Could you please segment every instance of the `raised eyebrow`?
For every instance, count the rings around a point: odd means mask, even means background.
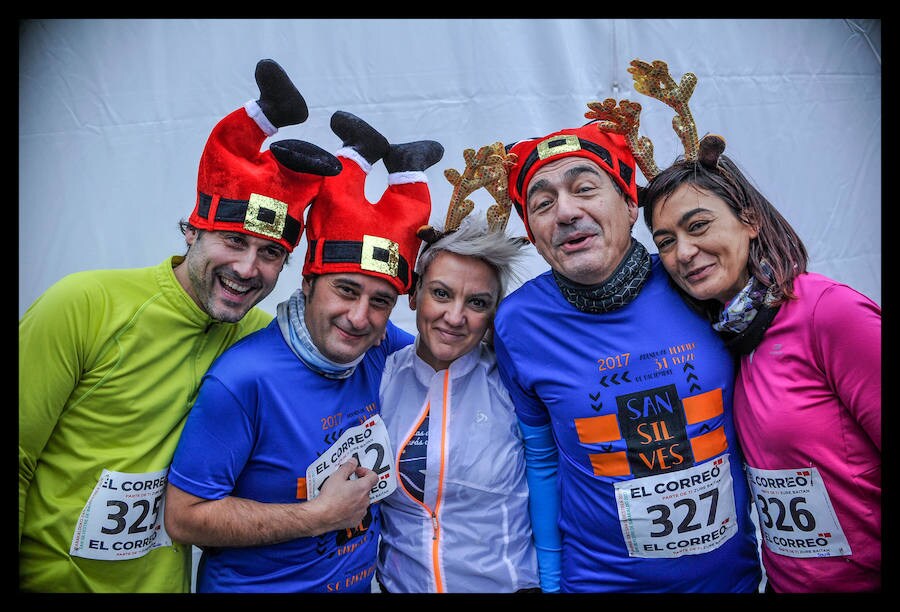
[[[540,190],[547,188],[549,185],[549,181],[545,179],[540,179],[537,181],[532,183],[528,189],[526,195],[526,200],[528,200],[532,197],[534,193]]]
[[[603,177],[598,170],[592,167],[585,165],[580,165],[572,168],[566,171],[564,175],[566,179],[570,180],[576,178],[584,173],[589,173],[594,175],[598,177]]]
[[[564,180],[573,180],[582,174],[587,173],[593,174],[599,178],[602,177],[599,170],[587,165],[579,165],[567,170],[564,174]],[[533,194],[537,191],[549,187],[549,181],[545,179],[540,179],[531,185],[527,191],[526,199],[530,199]]]

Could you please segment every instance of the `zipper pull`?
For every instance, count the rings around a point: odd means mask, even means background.
[[[433,540],[437,540],[438,538],[438,523],[436,515],[433,511],[432,513],[433,535]]]

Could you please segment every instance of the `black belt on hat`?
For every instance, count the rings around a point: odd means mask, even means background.
[[[581,148],[591,152],[601,158],[611,169],[615,167],[612,156],[606,148],[598,144],[579,138],[578,139]],[[516,187],[523,200],[527,199],[522,190],[525,178],[531,166],[537,162],[539,154],[536,147],[526,159],[519,174]],[[619,166],[619,174],[627,186],[630,185],[633,173],[633,169],[620,161]],[[560,135],[558,144],[562,144],[566,142],[566,135]],[[548,145],[552,148],[555,144]]]
[[[245,222],[249,203],[249,200],[240,200],[220,198],[214,221],[219,222]],[[303,227],[301,222],[287,214],[281,238],[293,245],[297,244]],[[212,200],[212,196],[200,192],[197,210],[198,217],[208,218]],[[266,208],[260,208],[258,213],[259,221],[266,223],[272,223],[275,218],[275,212]]]
[[[363,251],[363,241],[325,240],[322,250],[322,263],[361,263]],[[399,255],[397,266],[397,276],[406,286],[410,286],[409,271],[409,264],[403,256]],[[387,249],[374,247],[371,254],[372,258],[385,263],[389,261],[390,256]],[[309,260],[312,264],[315,260],[316,247],[318,241],[314,240],[309,243]]]

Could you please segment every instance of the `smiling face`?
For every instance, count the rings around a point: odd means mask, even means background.
[[[749,280],[748,261],[750,241],[759,234],[756,228],[740,220],[729,206],[720,198],[701,188],[686,183],[679,186],[671,195],[655,204],[652,217],[653,237],[664,266],[677,285],[694,298],[701,300],[714,299],[725,304],[740,291]]]
[[[218,231],[204,231],[188,228],[184,235],[189,248],[184,260],[174,270],[176,277],[198,306],[214,319],[225,322],[237,322],[255,305],[272,292],[287,258],[287,251],[279,244],[240,232]]]
[[[384,335],[387,323],[398,296],[397,290],[387,280],[359,273],[331,273],[303,279],[302,287],[306,298],[304,319],[312,341],[324,357],[334,362],[343,364],[352,362],[381,340]]]
[[[544,165],[534,175],[527,186],[526,197],[529,225],[536,249],[552,268],[572,281],[586,285],[593,285],[603,282],[611,275],[631,247],[631,228],[636,220],[638,212],[637,204],[628,202],[605,171],[593,161],[580,157],[568,157]]]
[[[446,369],[456,359],[472,350],[481,342],[491,323],[499,300],[500,283],[495,270],[488,264],[480,259],[444,251],[439,253],[428,267],[410,300],[410,308],[416,311],[416,322],[419,335],[417,354],[436,371]]]

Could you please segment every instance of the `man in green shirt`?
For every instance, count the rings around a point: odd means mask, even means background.
[[[261,144],[281,127],[305,122],[309,112],[302,96],[276,61],[261,60],[255,69],[261,97],[230,113],[214,127],[200,160],[197,201],[189,220],[180,224],[188,247],[185,256],[172,256],[156,266],[138,269],[81,271],[62,278],[35,301],[19,321],[19,587],[24,592],[189,592],[191,579],[191,546],[170,541],[163,519],[168,467],[204,372],[227,347],[270,322],[273,316],[256,307],[274,288],[287,259],[302,235],[304,212],[317,195],[324,177],[340,172],[339,159],[312,144],[296,140],[279,141],[260,153]]]

